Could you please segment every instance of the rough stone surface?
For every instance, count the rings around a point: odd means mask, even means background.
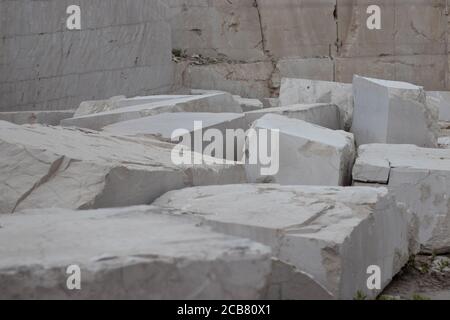
[[[272,182],[284,185],[317,185],[332,186],[347,185],[351,183],[351,174],[355,151],[353,135],[347,132],[330,130],[301,120],[293,119],[274,114],[269,114],[254,122],[252,127],[256,131],[248,133],[246,144],[246,169],[248,180],[252,182]],[[263,166],[260,162],[256,165],[247,160],[257,155],[253,154],[257,148],[253,146],[253,136],[261,130],[269,130],[268,137],[273,130],[279,130],[279,170],[276,174],[268,176],[261,175]],[[276,153],[274,145],[269,144],[268,149]]]
[[[439,108],[439,120],[442,121],[450,121],[450,92],[446,91],[428,91],[426,95],[436,99],[437,99],[437,104]]]
[[[189,98],[189,95],[152,95],[154,96],[149,96],[129,98],[122,96],[113,97],[109,99],[105,100],[101,100],[87,101],[82,102],[76,111],[74,117],[78,117],[107,111],[111,111],[117,109],[125,107],[146,104],[153,103],[175,99]]]
[[[171,32],[168,17],[167,6],[160,0],[81,0],[76,3],[81,9],[81,30],[73,31],[66,29],[66,10],[70,3],[58,0],[46,1],[1,1],[0,5],[2,48],[0,58],[0,110],[4,111],[72,109],[85,100],[102,99],[121,94],[132,96],[169,92],[173,82],[173,65],[171,59]]]
[[[260,110],[246,112],[245,115],[247,122],[250,126],[255,121],[267,114],[277,114],[285,116],[289,118],[302,120],[327,128],[335,130],[340,129],[340,118],[338,106],[331,104],[298,104],[284,107],[267,108]]]
[[[209,166],[203,165],[178,167],[172,164],[171,157],[172,144],[167,144],[156,140],[120,137],[75,129],[65,129],[60,127],[20,126],[0,121],[0,213],[8,213],[30,208],[58,207],[72,209],[83,209],[148,204],[166,191],[196,185],[224,183],[238,183],[245,182],[245,172],[243,166],[231,164]]]
[[[408,83],[367,78],[355,76],[353,85],[355,100],[355,105],[352,129],[358,145],[373,143],[408,144],[414,144],[421,147],[436,147],[439,133],[438,118],[438,110],[426,101],[426,96],[423,88]]]
[[[450,137],[442,137],[438,139],[438,143],[440,148],[450,149]]]
[[[359,290],[371,298],[375,298],[379,291],[368,290],[366,269],[372,265],[378,265],[382,270],[382,287],[384,288],[408,260],[408,241],[407,218],[405,211],[399,207],[385,188],[353,188],[286,186],[266,185],[236,185],[206,188],[192,188],[171,192],[156,200],[155,204],[172,209],[171,213],[188,212],[216,230],[231,235],[248,238],[265,244],[271,247],[274,255],[281,261],[285,262],[310,275],[312,279],[329,291],[334,298],[353,299]]]
[[[61,120],[73,117],[75,111],[71,110],[62,110],[60,111],[30,111],[8,112],[0,112],[0,120],[7,121],[16,124],[20,125],[25,124],[41,124],[50,125],[54,126],[59,125]]]
[[[99,130],[104,127],[118,122],[136,119],[168,112],[199,112],[218,113],[223,112],[242,113],[242,109],[229,93],[212,93],[211,94],[184,96],[166,100],[141,104],[118,108],[111,110],[63,120],[60,124],[68,127],[73,126],[95,130]]]
[[[0,242],[10,244],[0,247],[0,281],[2,285],[0,299],[259,299],[267,286],[271,270],[270,249],[263,245],[250,241],[213,232],[209,228],[196,225],[188,219],[161,214],[166,210],[153,207],[133,207],[121,209],[106,209],[81,212],[58,209],[45,209],[3,216]],[[81,271],[81,290],[69,291],[66,287],[67,267],[74,264],[79,266]],[[21,241],[10,241],[14,238]]]
[[[255,99],[243,98],[239,96],[233,96],[235,100],[239,103],[243,111],[246,112],[263,109],[263,104],[259,99]]]
[[[174,48],[183,50],[187,54],[200,54],[211,57],[250,61],[264,59],[264,54],[262,49],[261,30],[258,13],[254,0],[244,0],[233,2],[198,0],[165,0],[170,8],[170,21],[172,29],[172,40]]]
[[[264,62],[244,63],[239,63],[235,64],[227,63],[223,63],[208,65],[189,65],[183,72],[182,86],[189,88],[193,88],[215,90],[221,90],[244,97],[261,99],[264,97],[271,97],[273,92],[271,84],[271,78],[274,71],[274,66],[270,61]]]
[[[360,146],[358,155],[353,172],[353,179],[360,183],[374,183],[386,185],[395,196],[397,200],[406,204],[413,214],[412,219],[413,228],[418,228],[418,234],[416,240],[421,246],[421,250],[425,252],[449,252],[450,246],[450,150],[421,148],[411,145],[390,145],[375,144]]]
[[[346,130],[351,128],[353,108],[353,100],[352,85],[350,84],[322,81],[318,81],[302,79],[294,79],[284,78],[281,83],[280,96],[280,106],[286,106],[300,103],[304,104],[319,103],[329,103],[337,105],[340,111],[340,116],[341,128]]]
[[[184,141],[186,135],[174,135],[175,130],[182,129],[189,131],[188,135],[191,142],[189,147],[199,153],[203,153],[206,147],[211,144],[211,141],[203,141],[203,135],[207,130],[212,129],[219,130],[223,138],[223,144],[222,155],[219,157],[216,153],[215,156],[221,158],[225,158],[229,160],[242,160],[242,151],[244,146],[244,142],[246,123],[244,114],[228,113],[190,113],[179,112],[175,113],[165,113],[154,116],[121,122],[103,128],[104,131],[114,134],[121,135],[155,136],[168,142],[178,143],[180,138]],[[242,130],[242,141],[238,141],[236,147],[238,154],[233,150],[233,154],[227,155],[226,145],[227,141],[226,129],[231,130]],[[195,150],[195,137],[197,133],[201,138],[200,150]],[[194,122],[201,122],[201,128],[197,129]]]

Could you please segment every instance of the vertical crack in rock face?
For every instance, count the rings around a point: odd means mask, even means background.
[[[0,121],[0,195],[0,213],[8,213],[30,208],[58,207],[74,209],[83,209],[147,204],[165,192],[193,185],[231,183],[241,183],[246,181],[244,167],[231,161],[224,165],[176,166],[172,163],[171,156],[172,145],[150,138],[137,138],[116,136],[109,134],[77,129],[66,129],[59,127],[46,127],[37,125],[28,127],[20,126]]]
[[[171,209],[171,214],[179,215],[187,213],[220,232],[235,236],[248,238],[271,246],[274,257],[282,263],[294,266],[297,270],[309,275],[309,286],[317,288],[322,287],[322,294],[337,299],[353,299],[358,291],[364,292],[369,297],[376,297],[380,292],[367,289],[367,266],[378,265],[383,270],[382,287],[386,286],[407,261],[409,256],[408,217],[405,210],[397,205],[394,198],[390,196],[385,188],[360,188],[281,186],[272,184],[258,185],[213,186],[206,188],[192,188],[169,192],[154,202],[155,205]],[[298,294],[306,294],[307,285]]]
[[[262,49],[264,54],[266,54],[266,41],[264,33],[264,29],[262,20],[261,13],[259,7],[258,0],[254,0],[254,6],[256,9],[257,10],[259,23],[261,35],[261,47]]]

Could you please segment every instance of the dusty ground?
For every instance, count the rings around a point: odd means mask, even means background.
[[[413,257],[408,264],[394,279],[379,299],[436,300],[450,300],[450,255],[446,256],[421,256]]]

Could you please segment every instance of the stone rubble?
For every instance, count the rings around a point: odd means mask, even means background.
[[[367,268],[372,265],[379,265],[382,270],[382,288],[384,288],[409,259],[409,244],[406,211],[397,205],[393,197],[383,188],[347,188],[325,187],[283,186],[267,184],[253,185],[243,185],[219,186],[191,188],[169,192],[153,203],[158,206],[170,208],[171,214],[180,215],[188,213],[216,231],[230,235],[248,238],[272,247],[272,254],[282,262],[295,266],[299,270],[310,275],[312,280],[324,287],[336,299],[353,299],[359,291],[373,299],[381,292],[367,289]],[[298,290],[308,290],[307,286]]]
[[[279,98],[250,86],[230,90],[247,98],[216,89],[213,80],[198,73],[196,82],[212,82],[200,89],[181,89],[171,94],[132,97],[118,96],[109,99],[82,102],[76,111],[0,113],[0,118],[19,124],[0,121],[0,241],[21,237],[10,246],[0,246],[0,282],[6,290],[0,290],[0,298],[101,299],[122,298],[165,299],[332,299],[377,298],[414,253],[450,253],[450,145],[444,93],[425,92],[423,88],[410,84],[355,76],[354,84],[290,78],[282,78]],[[264,79],[274,70],[264,63],[256,62],[241,69],[238,63],[230,70],[217,63],[218,78],[234,78],[245,84],[247,78]],[[68,264],[80,264],[88,277],[83,291],[74,294],[63,288]],[[223,135],[223,156],[214,159],[201,154],[212,143],[202,135],[210,129]],[[189,156],[201,164],[175,165],[172,152],[177,144],[189,137],[191,141]],[[267,156],[279,170],[265,176],[266,164],[261,161],[261,135],[279,132],[279,144],[267,142]],[[382,269],[381,289],[374,290],[367,288],[368,270],[373,265]],[[227,130],[241,133],[242,139],[236,139],[231,157],[227,152]],[[193,139],[201,135],[201,150],[197,150]],[[361,146],[356,156],[355,142]],[[298,69],[307,67],[299,60]],[[286,60],[283,73],[289,69]]]

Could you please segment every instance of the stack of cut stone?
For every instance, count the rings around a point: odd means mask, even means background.
[[[76,299],[102,298],[185,299],[351,299],[359,295],[376,298],[404,266],[411,255],[421,251],[447,252],[450,248],[450,149],[437,149],[439,130],[437,106],[446,109],[444,94],[427,96],[422,88],[409,84],[355,76],[353,85],[300,79],[283,79],[278,107],[264,108],[263,102],[218,91],[193,90],[190,95],[164,95],[128,98],[120,96],[107,100],[83,102],[75,112],[34,113],[31,122],[28,114],[1,115],[0,128],[0,243],[9,244],[0,246],[0,298],[53,298]],[[189,144],[191,163],[177,164],[172,160],[178,141],[201,136],[208,128],[223,135],[216,158],[202,155],[210,146],[204,138],[201,145]],[[267,141],[269,152],[278,153],[278,171],[264,175],[263,164],[248,161],[261,156],[254,138],[277,132],[278,141]],[[66,286],[68,265],[81,269],[81,290],[71,290]],[[378,286],[368,286],[370,271],[375,265],[381,272]],[[228,129],[244,133],[244,140],[226,135]],[[236,145],[231,157],[226,151],[231,138]]]

